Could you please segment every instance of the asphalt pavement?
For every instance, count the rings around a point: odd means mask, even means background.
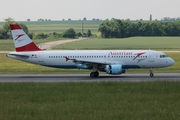
[[[0,82],[97,82],[110,81],[114,81],[118,82],[123,81],[134,82],[138,82],[145,81],[143,82],[150,81],[180,81],[180,74],[178,73],[156,73],[155,75],[154,73],[154,77],[149,77],[149,74],[130,74],[114,75],[110,75],[102,74],[98,77],[97,78],[93,78],[89,77],[89,74],[0,74]]]

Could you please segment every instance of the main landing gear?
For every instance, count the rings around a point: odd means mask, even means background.
[[[150,68],[150,77],[154,77],[154,75],[152,71],[152,68]]]
[[[99,76],[99,72],[97,70],[96,72],[92,72],[90,73],[90,77],[94,78],[92,77],[98,77]]]
[[[90,77],[95,78],[93,77],[98,77],[99,75],[98,69],[97,66],[93,66],[92,72],[90,73]]]

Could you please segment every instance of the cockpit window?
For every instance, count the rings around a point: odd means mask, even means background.
[[[165,58],[169,56],[166,55],[160,55],[160,58]]]

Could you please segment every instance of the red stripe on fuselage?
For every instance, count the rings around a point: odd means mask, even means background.
[[[31,43],[21,47],[16,48],[17,53],[18,52],[29,51],[41,51],[41,49],[37,47],[34,43],[35,42],[31,42]]]
[[[11,31],[12,30],[23,29],[17,24],[10,24]]]

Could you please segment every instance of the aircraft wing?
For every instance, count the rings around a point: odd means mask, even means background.
[[[112,61],[108,61],[107,60],[105,61],[101,61],[103,60],[99,61],[95,60],[97,61],[93,60],[89,60],[77,59],[73,59],[65,57],[66,59],[66,61],[72,60],[74,63],[79,64],[83,64],[89,66],[87,67],[96,66],[100,66],[112,64],[117,64],[117,63]]]

